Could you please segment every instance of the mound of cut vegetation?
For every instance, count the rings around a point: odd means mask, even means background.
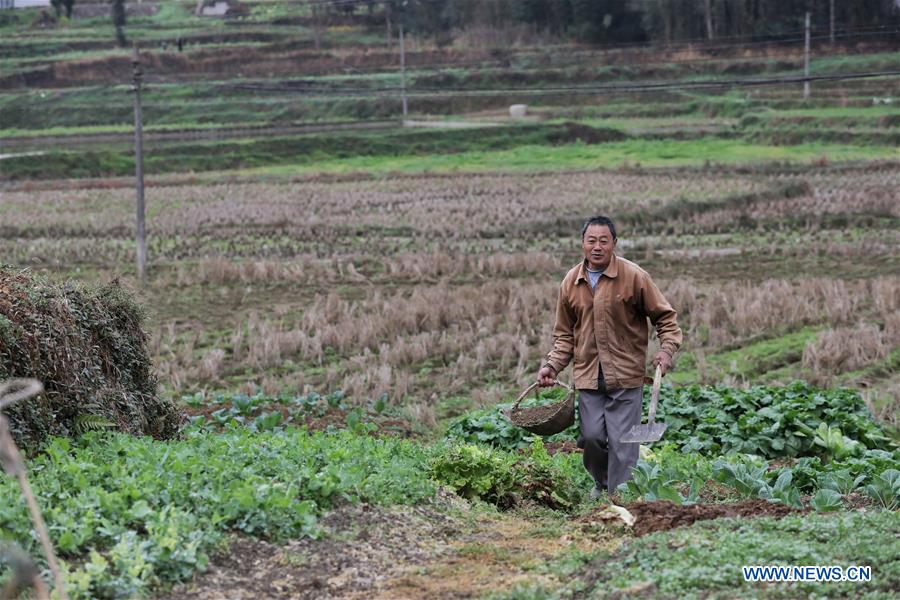
[[[98,428],[117,428],[125,432],[168,438],[176,434],[179,418],[173,403],[158,398],[147,345],[147,336],[142,327],[142,313],[127,291],[116,283],[92,287],[70,282],[59,285],[26,271],[19,271],[0,265],[0,380],[21,377],[35,378],[43,383],[45,391],[40,397],[20,402],[6,410],[16,440],[27,447],[39,444],[49,435],[71,435]]]

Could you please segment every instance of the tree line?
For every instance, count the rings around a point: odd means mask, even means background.
[[[803,32],[806,11],[811,12],[812,28],[818,31],[830,31],[832,22],[838,32],[874,27],[895,27],[900,25],[900,0],[357,0],[308,0],[320,11],[325,7],[334,12],[353,13],[366,8],[370,15],[382,11],[388,26],[402,24],[408,31],[437,36],[472,27],[506,28],[524,24],[540,32],[591,43],[659,42],[669,43],[685,40],[718,40],[740,38],[755,40],[774,39]]]

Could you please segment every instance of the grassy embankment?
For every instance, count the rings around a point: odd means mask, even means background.
[[[585,170],[604,168],[696,166],[706,164],[843,162],[900,159],[900,151],[890,146],[854,146],[814,142],[796,145],[775,146],[712,138],[693,140],[632,140],[594,144],[582,142],[579,136],[620,138],[625,136],[614,130],[597,130],[574,134],[563,126],[524,126],[515,128],[438,132],[413,132],[325,135],[223,144],[181,144],[149,153],[145,158],[145,172],[153,176],[172,172],[236,170],[239,174],[286,175],[313,173],[468,172],[492,171]],[[89,151],[81,153],[45,152],[39,162],[28,156],[5,159],[2,165],[2,175],[7,179],[126,176],[134,171],[133,160],[127,154],[113,151]]]

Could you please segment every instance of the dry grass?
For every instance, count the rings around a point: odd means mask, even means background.
[[[385,288],[371,285],[361,299],[347,299],[335,294],[317,294],[299,313],[273,305],[266,314],[252,309],[225,335],[203,341],[200,351],[196,334],[180,334],[171,326],[157,337],[161,369],[174,388],[189,387],[197,381],[219,384],[251,368],[256,385],[272,385],[280,378],[290,390],[339,387],[363,400],[386,394],[396,403],[410,397],[421,400],[458,394],[469,394],[479,403],[491,403],[529,382],[552,342],[551,329],[558,284],[552,280],[534,282],[510,279],[471,284],[427,283],[390,292]],[[839,325],[839,335],[822,337],[804,354],[804,366],[817,373],[836,369],[820,356],[833,356],[829,348],[843,335],[852,335],[861,346],[839,361],[840,370],[854,370],[885,357],[897,335],[898,318],[888,317],[883,328],[870,324],[856,332],[850,325],[863,312],[871,315],[874,307],[892,306],[899,277],[850,282],[834,279],[768,280],[759,284],[731,282],[719,285],[681,279],[659,284],[680,313],[680,322],[700,373],[705,366],[704,355],[756,341],[763,333],[791,331],[809,325]],[[864,342],[872,331],[877,333],[878,343]],[[308,374],[290,379],[279,374],[295,372]]]
[[[529,381],[549,347],[558,280],[578,256],[577,230],[584,216],[604,212],[620,218],[621,252],[646,266],[677,310],[700,378],[719,353],[809,326],[826,328],[804,352],[803,367],[823,382],[828,374],[867,368],[897,347],[900,277],[896,261],[900,232],[890,225],[900,216],[900,173],[895,169],[838,171],[823,167],[789,175],[677,172],[427,176],[360,181],[199,185],[186,179],[173,186],[148,188],[151,281],[143,294],[155,318],[152,350],[164,385],[175,391],[220,387],[268,391],[342,388],[362,400],[386,393],[394,402],[407,401],[417,420],[430,423],[437,399],[464,394],[478,403],[495,403]],[[0,209],[0,254],[11,264],[68,268],[75,264],[97,265],[103,278],[132,267],[132,192],[125,188],[77,189],[4,191]]]
[[[815,341],[808,343],[804,349],[802,362],[804,367],[816,373],[820,373],[822,378],[827,380],[840,373],[857,370],[882,360],[897,346],[897,337],[891,338],[875,324],[862,323],[852,327],[842,327],[828,330],[818,335]]]
[[[327,387],[339,387],[362,398],[377,397],[384,393],[397,400],[410,396],[426,398],[432,390],[440,390],[442,394],[462,392],[492,373],[501,373],[515,383],[530,375],[533,364],[546,349],[540,341],[550,339],[550,316],[556,298],[554,283],[524,283],[520,281],[494,281],[478,286],[425,285],[387,295],[377,290],[360,301],[345,300],[334,294],[316,296],[299,317],[266,317],[254,310],[212,350],[205,350],[200,364],[195,364],[197,336],[180,334],[171,326],[156,335],[154,346],[159,356],[160,370],[177,389],[186,382],[243,370],[247,365],[262,374],[268,370],[281,368],[287,360],[322,369],[325,375],[317,382]],[[336,356],[343,358],[338,364],[332,358]],[[223,357],[228,361],[223,372]]]
[[[689,280],[675,280],[663,288],[669,300],[682,316],[681,321],[686,334],[692,345],[715,349],[734,345],[773,331],[791,330],[807,325],[822,323],[840,324],[855,320],[860,310],[874,307],[881,313],[881,306],[892,305],[896,301],[895,292],[900,283],[899,277],[885,277],[867,281],[846,281],[830,278],[772,279],[761,282],[725,282],[719,285],[700,285]]]
[[[343,282],[436,281],[443,279],[485,279],[502,276],[520,276],[524,274],[559,270],[562,266],[560,258],[547,252],[527,251],[513,254],[489,253],[470,254],[457,251],[444,252],[399,253],[377,262],[365,258],[357,263],[351,257],[324,259],[308,256],[295,257],[288,261],[262,260],[238,260],[221,257],[200,260],[193,264],[179,264],[173,272],[158,276],[152,283],[157,289],[198,284],[224,285],[247,284],[278,284],[286,282],[302,285]]]
[[[862,395],[873,415],[878,419],[896,428],[900,427],[900,411],[897,406],[900,401],[900,374],[894,373],[890,379],[880,382],[873,387],[862,391]]]
[[[389,180],[360,183],[312,184],[301,186],[256,183],[213,186],[188,185],[147,189],[147,203],[154,208],[147,222],[151,259],[160,261],[210,258],[279,259],[309,256],[332,259],[362,247],[383,257],[402,253],[405,240],[414,239],[413,254],[444,251],[448,246],[482,249],[485,241],[512,235],[513,244],[572,233],[584,216],[599,211],[651,211],[681,198],[708,199],[731,193],[751,193],[765,190],[768,183],[739,177],[726,180],[583,173],[533,176],[474,176]],[[4,217],[0,230],[6,242],[0,248],[20,260],[72,263],[73,259],[102,264],[129,263],[133,223],[130,190],[88,189],[4,192]],[[64,252],[73,246],[77,249],[74,257]]]

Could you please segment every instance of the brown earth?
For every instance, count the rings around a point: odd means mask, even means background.
[[[510,409],[503,412],[513,424],[541,435],[550,435],[558,433],[571,425],[574,419],[573,415],[574,411],[571,397],[561,401],[536,406],[520,407],[516,404]]]
[[[606,128],[597,128],[574,122],[567,122],[563,124],[563,129],[549,138],[555,143],[570,143],[576,141],[580,141],[586,144],[600,144],[610,142],[622,141],[628,137],[626,134],[616,129]]]
[[[235,535],[228,550],[214,557],[207,571],[159,598],[168,599],[237,600],[255,598],[282,599],[317,599],[366,597],[382,586],[394,573],[407,565],[424,563],[448,550],[447,540],[455,535],[458,528],[453,519],[426,507],[397,507],[389,509],[360,505],[339,508],[325,517],[321,523],[324,535],[322,539],[302,538],[281,544]]]
[[[216,78],[265,74],[269,76],[296,76],[299,72],[306,76],[358,69],[394,69],[396,64],[396,53],[382,50],[368,50],[347,53],[320,51],[306,49],[284,52],[271,52],[269,48],[238,47],[205,49],[182,53],[141,51],[141,61],[148,76],[164,77],[168,80],[195,80],[199,77]],[[0,77],[0,89],[13,89],[23,87],[62,87],[126,81],[131,74],[131,55],[124,53],[116,56],[61,61],[17,74]],[[491,60],[489,53],[475,51],[425,50],[407,53],[407,64],[412,68],[418,64],[451,63],[463,60]]]
[[[167,600],[325,599],[338,598],[468,598],[508,589],[518,584],[557,587],[568,583],[555,574],[542,572],[536,567],[567,552],[589,552],[602,547],[612,552],[621,544],[621,532],[584,533],[580,529],[525,512],[498,513],[477,511],[453,494],[440,491],[434,505],[386,508],[364,505],[343,505],[323,518],[320,539],[305,538],[280,544],[234,535],[227,550],[212,558],[208,571],[156,598]]]
[[[638,537],[652,533],[689,525],[697,521],[721,518],[736,518],[774,517],[779,518],[792,514],[801,514],[809,511],[769,502],[761,499],[755,499],[727,504],[700,504],[679,506],[669,501],[637,502],[624,505],[635,518],[634,533]],[[606,506],[597,508],[594,512],[602,511]]]
[[[288,599],[375,598],[474,598],[520,585],[558,588],[566,583],[556,574],[539,569],[540,565],[560,558],[565,552],[588,552],[602,548],[612,553],[629,535],[620,523],[596,516],[607,508],[602,505],[570,526],[568,521],[552,522],[527,511],[500,513],[479,512],[452,494],[440,492],[436,506],[382,508],[368,505],[341,506],[322,519],[322,537],[293,540],[280,544],[235,535],[226,551],[214,557],[208,570],[158,599],[237,600],[256,598]],[[689,524],[699,520],[730,517],[784,516],[802,511],[760,500],[751,500],[733,504],[678,506],[668,501],[631,503],[625,507],[636,517],[635,536]],[[610,523],[596,528],[596,523]]]
[[[557,453],[583,453],[582,449],[578,447],[576,442],[572,440],[564,440],[566,441],[549,442],[545,442],[544,446],[549,455],[553,455]]]

